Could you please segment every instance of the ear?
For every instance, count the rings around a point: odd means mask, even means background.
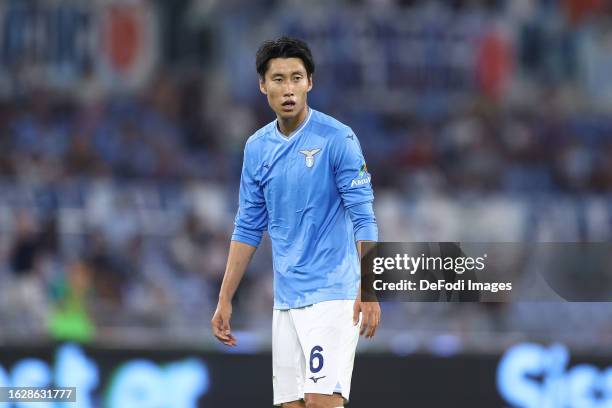
[[[266,95],[267,95],[267,91],[265,81],[265,77],[260,76],[259,79],[259,86],[260,92]]]
[[[312,89],[313,85],[313,80],[312,73],[308,78],[308,88],[307,92],[308,92]]]

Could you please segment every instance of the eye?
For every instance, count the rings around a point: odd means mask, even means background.
[[[273,81],[277,83],[283,82],[282,81],[282,79],[277,77],[278,78],[274,78]]]
[[[298,81],[302,79],[302,78],[303,77],[298,75],[293,77],[294,81]]]

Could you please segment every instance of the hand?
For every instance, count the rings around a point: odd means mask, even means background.
[[[360,336],[365,334],[365,338],[371,338],[373,337],[380,322],[381,310],[378,302],[361,302],[361,300],[357,299],[354,304],[353,324],[356,325],[359,323],[359,313],[362,312],[362,318],[360,330]]]
[[[230,322],[232,311],[232,307],[231,302],[225,302],[219,301],[217,308],[212,318],[211,323],[212,331],[215,337],[224,344],[228,346],[236,346],[237,342],[231,333]]]

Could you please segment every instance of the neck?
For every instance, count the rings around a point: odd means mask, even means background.
[[[295,117],[291,118],[284,119],[277,116],[277,120],[279,128],[279,130],[283,135],[288,137],[291,133],[297,129],[304,121],[308,113],[309,108],[306,104],[301,112],[297,115]]]

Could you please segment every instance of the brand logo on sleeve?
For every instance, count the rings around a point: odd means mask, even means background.
[[[320,147],[315,149],[307,150],[300,150],[299,153],[303,154],[305,157],[305,163],[306,167],[310,168],[314,166],[314,156],[321,151]]]
[[[369,176],[368,177],[361,179],[356,179],[352,180],[351,185],[351,187],[359,186],[370,183],[371,179]]]
[[[369,174],[368,173],[367,165],[366,164],[364,160],[359,170],[358,177],[351,182],[351,187],[359,186],[370,183],[371,182],[371,178]]]

